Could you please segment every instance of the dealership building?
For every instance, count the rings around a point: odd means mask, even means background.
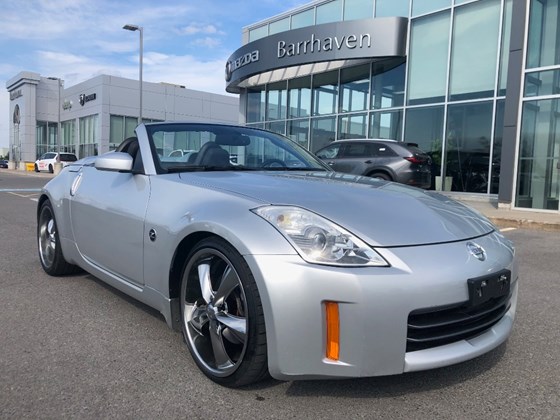
[[[21,72],[6,83],[10,101],[10,166],[25,169],[25,163],[33,162],[46,151],[73,152],[80,158],[114,150],[124,139],[133,135],[140,113],[140,90],[138,81],[107,75],[101,75],[64,89],[64,81],[58,78],[44,77],[34,72]],[[190,89],[178,85],[144,82],[142,90],[142,121],[203,121],[229,123],[237,123],[239,119],[238,98],[234,96],[209,93]]]
[[[476,194],[499,202],[499,206],[559,212],[560,177],[560,0],[324,0],[313,2],[243,28],[241,47],[231,55],[226,64],[226,90],[240,95],[240,111],[243,123],[285,134],[313,152],[336,139],[361,138],[385,138],[417,144],[432,156],[433,171],[441,188],[458,193]]]

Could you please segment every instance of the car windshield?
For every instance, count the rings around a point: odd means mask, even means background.
[[[198,124],[164,123],[164,124],[146,124],[146,129],[157,158],[155,163],[159,172],[177,172],[215,170],[266,170],[270,171],[289,170],[330,170],[326,166],[300,145],[285,137],[268,131],[244,127],[206,124]]]

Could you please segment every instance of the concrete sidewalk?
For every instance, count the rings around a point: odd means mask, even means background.
[[[497,200],[468,195],[464,195],[445,193],[449,197],[462,202],[477,210],[488,218],[500,228],[505,228],[509,227],[520,228],[534,229],[560,232],[560,211],[552,212],[537,211],[529,209],[525,210],[502,208],[498,207]]]

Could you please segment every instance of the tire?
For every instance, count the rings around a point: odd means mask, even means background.
[[[39,169],[37,164],[34,165],[34,170],[35,172],[39,172]]]
[[[387,181],[392,181],[392,178],[388,175],[384,173],[378,172],[368,175],[370,176],[370,177]]]
[[[54,172],[53,167],[52,163],[51,165],[50,163],[48,169],[50,171],[48,172],[52,174]]]
[[[256,382],[268,376],[267,351],[264,317],[259,293],[253,276],[245,260],[230,244],[219,238],[208,238],[199,242],[190,253],[183,269],[180,300],[182,329],[186,344],[196,364],[208,378],[221,385],[232,387],[238,387]]]
[[[39,212],[37,230],[38,250],[41,264],[45,272],[52,276],[58,276],[76,273],[81,270],[78,267],[67,262],[64,258],[60,244],[60,240],[54,214],[51,203],[48,199],[42,205]]]

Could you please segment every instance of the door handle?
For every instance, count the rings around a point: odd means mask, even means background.
[[[334,162],[328,162],[328,165],[333,166],[334,164]]]
[[[560,169],[560,159],[557,163],[557,169]]]
[[[370,164],[373,162],[371,160],[368,160],[363,163]]]

